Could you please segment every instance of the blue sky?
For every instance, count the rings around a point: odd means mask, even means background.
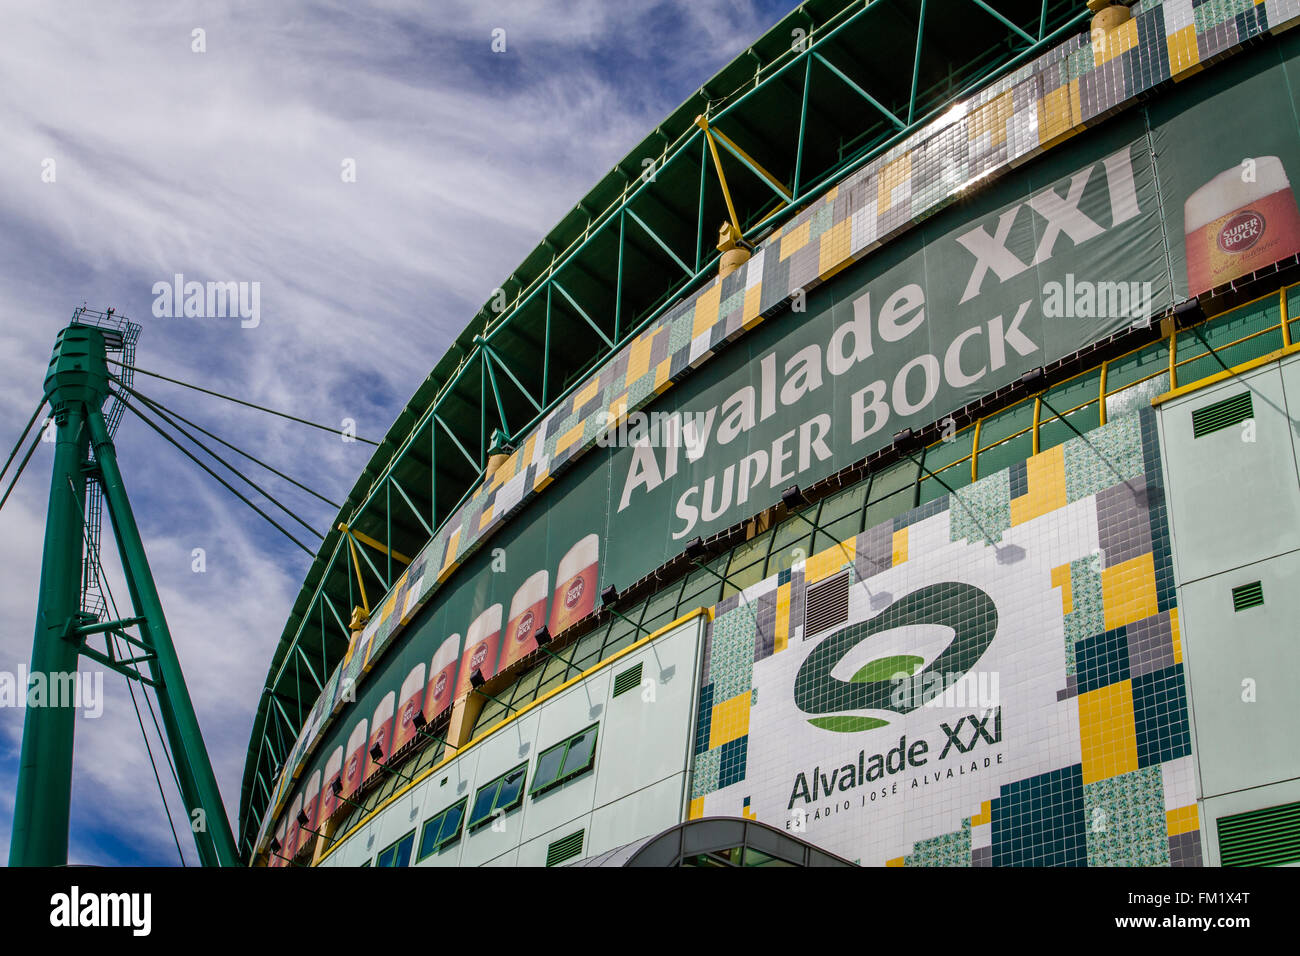
[[[143,367],[324,422],[354,418],[359,434],[380,437],[468,319],[559,218],[654,125],[795,5],[789,0],[628,0],[482,0],[148,4],[0,2],[0,329],[0,443],[7,451],[38,400],[53,338],[77,305],[114,308],[144,325],[137,362]],[[236,814],[245,751],[261,681],[310,559],[130,416],[116,440],[128,487],[228,810]],[[178,860],[123,678],[109,673],[102,718],[78,721],[70,862],[175,865]],[[342,499],[368,459],[370,449],[141,377],[136,387],[333,498]],[[0,579],[0,670],[15,673],[30,657],[51,454],[42,444],[0,518],[5,551]],[[152,286],[178,273],[198,281],[260,282],[262,316],[254,329],[230,319],[154,318]],[[7,859],[23,711],[0,707],[0,853]],[[322,530],[335,515],[331,508],[280,484],[276,493]],[[121,602],[126,591],[111,544],[105,550],[111,586]],[[505,29],[506,52],[492,53],[492,31]],[[206,572],[191,571],[195,547],[206,551]],[[345,184],[340,168],[354,159],[357,181]],[[195,29],[204,30],[205,53],[192,50]],[[185,857],[197,859],[182,830]]]

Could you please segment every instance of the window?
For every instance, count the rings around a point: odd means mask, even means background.
[[[592,725],[574,736],[555,745],[542,752],[539,756],[531,793],[537,795],[590,769],[594,761],[594,754],[598,725]]]
[[[473,829],[484,824],[498,812],[505,812],[515,808],[522,802],[527,766],[526,762],[478,789],[476,793],[468,826]]]
[[[417,862],[424,859],[459,838],[466,805],[467,797],[460,800],[425,822],[422,829]]]
[[[409,865],[416,831],[412,830],[379,854],[376,860],[377,867],[405,867]]]

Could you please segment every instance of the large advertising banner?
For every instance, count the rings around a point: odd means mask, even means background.
[[[290,754],[273,806],[307,776],[299,757],[310,752],[312,770],[340,746],[365,769],[366,754],[348,740],[358,721],[372,720],[385,694],[401,693],[395,731],[387,712],[377,728],[391,747],[409,742],[417,695],[401,681],[424,667],[423,715],[431,722],[472,689],[474,672],[488,680],[532,652],[541,625],[557,636],[595,610],[603,587],[623,588],[680,554],[689,540],[729,528],[774,504],[788,485],[807,486],[882,448],[904,427],[920,428],[1044,365],[1128,327],[1141,326],[1177,302],[1300,252],[1300,218],[1291,184],[1300,176],[1300,139],[1293,100],[1300,38],[1287,36],[1270,53],[1227,62],[1143,107],[1125,112],[967,197],[867,255],[863,263],[791,301],[790,310],[760,323],[640,410],[619,409],[617,369],[601,373],[591,406],[609,428],[603,438],[429,594],[442,568],[419,555],[372,616]],[[1032,563],[993,564],[989,579],[964,582],[988,593],[1013,634],[1019,624],[996,598],[1000,588],[1042,586]],[[851,179],[841,186],[847,210],[909,199],[885,194],[876,179]],[[760,249],[762,279],[780,288],[786,244],[778,240]],[[690,312],[651,345],[650,361],[663,361],[670,342],[690,341]],[[574,430],[577,412],[555,427]],[[360,782],[344,772],[348,793]]]
[[[1294,184],[1300,175],[1300,134],[1293,91],[1300,80],[1300,39],[1287,35],[1273,52],[1231,60],[1216,67],[1212,74],[1193,81],[1178,95],[1153,101],[1149,108],[1170,238],[1170,250],[1176,297],[1181,299],[1223,286],[1300,253],[1300,218]]]
[[[1158,865],[1199,855],[1189,721],[1152,411],[1147,408],[1048,451],[818,554],[720,604],[706,651],[690,816],[746,816],[779,827],[863,865]]]

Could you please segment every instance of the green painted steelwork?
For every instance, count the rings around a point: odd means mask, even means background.
[[[130,505],[103,408],[111,392],[106,362],[106,339],[113,333],[74,321],[57,336],[44,390],[54,412],[57,430],[31,672],[51,676],[75,674],[81,654],[155,689],[182,797],[202,862],[206,865],[236,865],[239,856]],[[26,709],[10,857],[10,865],[63,865],[67,863],[75,706],[72,696],[55,698]],[[98,483],[108,508],[135,614],[132,618],[100,623],[81,610],[84,522],[88,481]],[[124,660],[115,654],[109,636],[119,636],[145,653]],[[87,637],[104,634],[106,653],[87,645]],[[136,626],[141,637],[132,639],[122,628]]]
[[[921,0],[809,0],[774,26],[649,133],[548,234],[483,306],[398,416],[341,508],[337,521],[414,556],[438,527],[464,503],[483,473],[489,436],[501,428],[512,443],[528,433],[592,371],[681,297],[711,279],[718,261],[712,225],[729,218],[704,134],[694,123],[699,115],[791,190],[787,197],[723,140],[728,186],[746,239],[753,241],[798,212],[804,203],[945,112],[952,103],[1000,74],[1010,71],[1086,25],[1089,14],[1081,0],[999,0],[997,12],[977,0],[963,0],[938,11]],[[241,844],[254,837],[267,803],[253,780],[271,773],[272,695],[283,694],[301,704],[289,660],[301,655],[328,675],[347,651],[348,631],[325,628],[318,604],[344,602],[351,609],[356,582],[340,532],[329,533],[309,570],[272,659],[250,740],[240,803]],[[412,492],[395,511],[386,485],[392,481]],[[387,582],[376,572],[366,589],[386,590]],[[519,391],[501,389],[499,369]]]

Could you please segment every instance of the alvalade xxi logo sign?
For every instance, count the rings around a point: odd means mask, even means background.
[[[988,593],[973,585],[949,581],[922,587],[893,602],[876,616],[862,623],[847,626],[827,637],[805,659],[797,672],[793,692],[794,704],[804,713],[816,715],[808,720],[812,725],[835,732],[858,732],[888,725],[889,721],[852,712],[867,710],[888,711],[904,716],[941,692],[945,685],[967,673],[986,651],[995,636],[998,622],[997,608]],[[873,659],[845,681],[832,675],[835,668],[857,645],[879,634],[914,625],[936,625],[952,629],[953,637],[941,653],[919,675],[912,672],[924,660],[911,655],[892,655]],[[911,686],[930,689],[919,693],[900,692],[900,676],[909,677]]]

